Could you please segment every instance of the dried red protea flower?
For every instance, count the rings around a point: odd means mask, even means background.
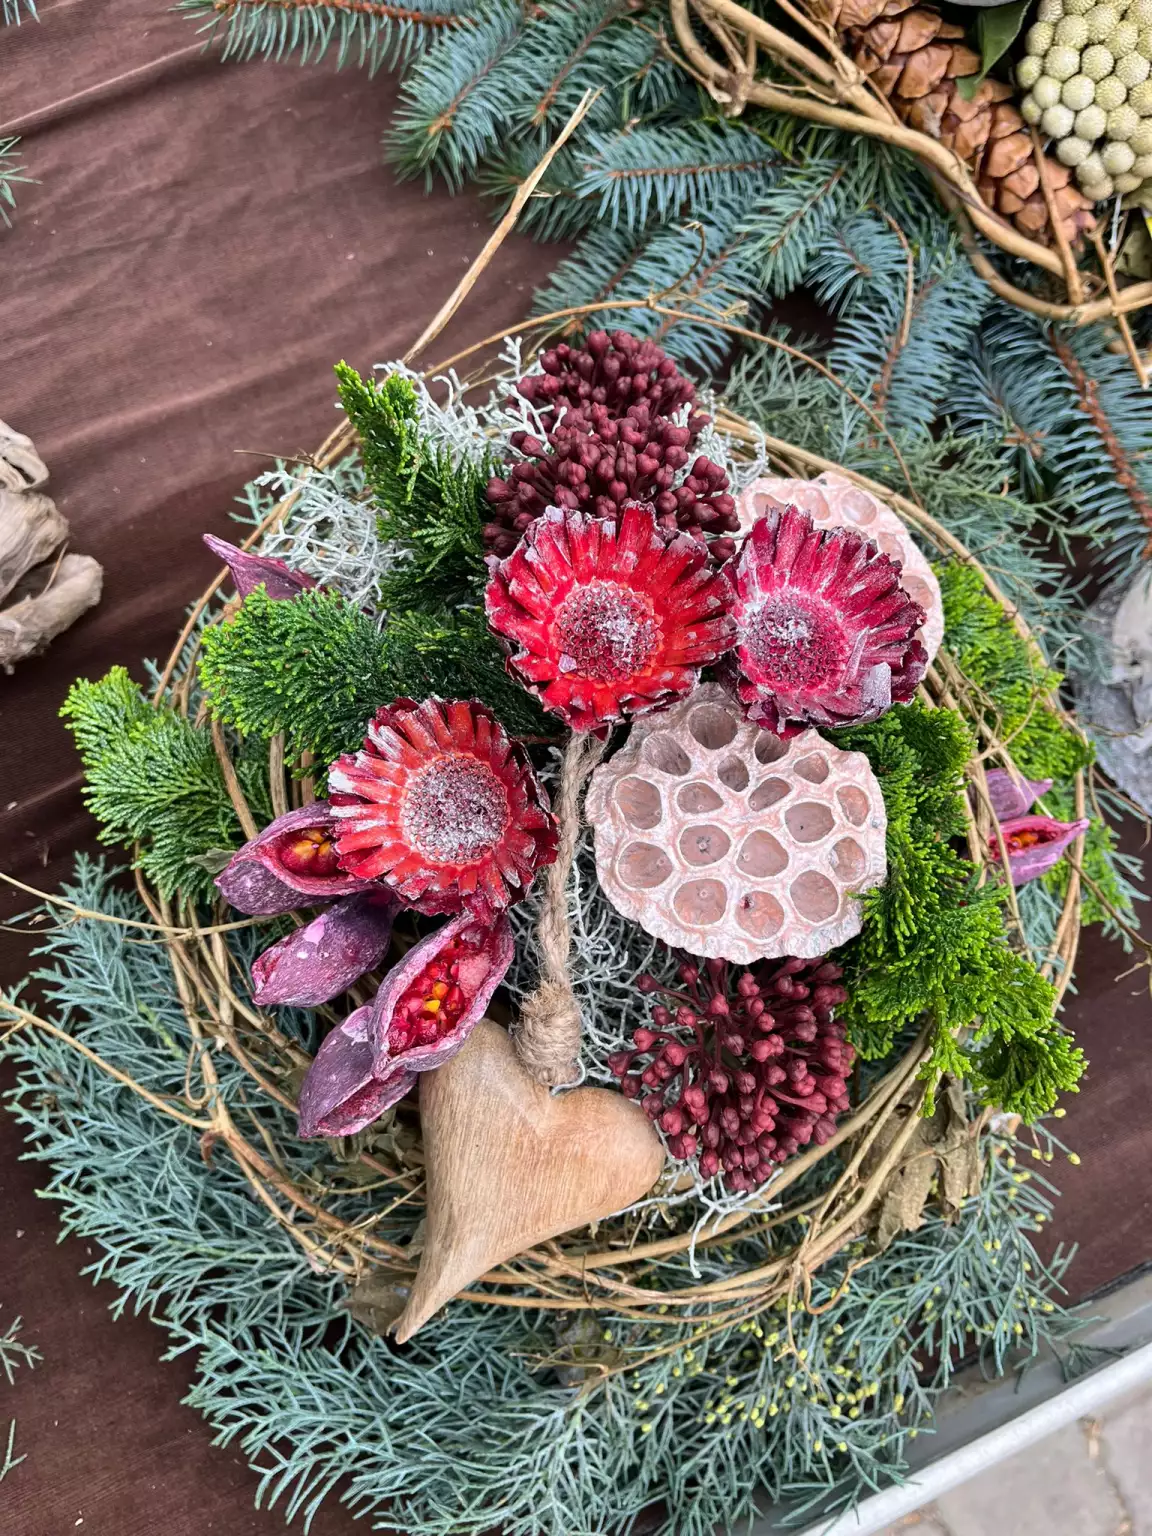
[[[605,406],[612,415],[624,415],[629,407],[644,402],[654,416],[669,416],[695,399],[695,386],[681,375],[672,359],[651,340],[642,340],[620,329],[610,334],[602,330],[590,332],[582,348],[563,343],[542,353],[540,361],[544,373],[521,378],[516,389],[540,410],[549,410],[551,426],[565,407]]]
[[[339,758],[330,768],[329,781],[340,865],[353,876],[382,879],[409,906],[426,913],[469,911],[486,918],[523,898],[539,866],[554,861],[558,836],[545,794],[522,747],[511,742],[496,718],[481,703],[431,699],[419,704],[403,698],[379,710],[370,726],[363,751]]]
[[[727,961],[709,959],[703,967],[686,960],[677,969],[683,990],[664,989],[651,975],[638,978],[641,989],[668,998],[653,1008],[653,1028],[640,1028],[633,1033],[633,1047],[608,1058],[626,1096],[638,1100],[647,1114],[663,1128],[671,1155],[684,1161],[696,1157],[702,1178],[721,1173],[729,1190],[746,1191],[761,1185],[778,1165],[811,1141],[822,1145],[833,1135],[837,1116],[849,1108],[847,1078],[856,1055],[834,1018],[834,1008],[846,998],[839,967],[829,960],[788,959],[738,971],[734,983]]]
[[[519,646],[509,660],[509,669],[576,730],[588,730],[662,705],[692,689],[701,667],[714,661],[732,644],[731,591],[727,576],[710,568],[705,550],[693,539],[660,529],[650,508],[627,506],[618,522],[552,509],[534,524],[512,555],[502,562],[493,561],[485,603],[491,628]]]
[[[816,528],[809,514],[793,505],[773,510],[754,524],[735,564],[738,692],[752,719],[784,737],[809,726],[836,727],[878,718],[893,703],[911,698],[927,667],[927,653],[915,636],[926,615],[900,585],[900,566],[855,530]]]
[[[580,510],[602,517],[615,516],[630,501],[651,504],[661,527],[689,532],[700,539],[734,534],[739,526],[734,498],[727,494],[728,480],[723,468],[700,455],[679,484],[676,477],[688,467],[695,430],[652,415],[646,403],[630,408],[623,418],[614,418],[603,405],[571,412],[544,442],[524,432],[513,433],[510,442],[525,458],[510,468],[507,478],[490,479],[486,494],[493,509],[492,519],[484,528],[485,543],[496,556],[508,555],[525,531],[549,507]],[[735,544],[723,536],[713,550],[718,559],[728,559]]]

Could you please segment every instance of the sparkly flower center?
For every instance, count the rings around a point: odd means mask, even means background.
[[[285,869],[292,874],[321,878],[331,877],[339,872],[338,857],[334,839],[328,829],[321,827],[312,827],[289,835],[282,843],[279,849],[279,858]]]
[[[506,788],[493,770],[486,764],[466,754],[455,754],[437,759],[413,777],[404,796],[401,819],[406,838],[430,861],[456,865],[471,863],[489,853],[504,834],[509,818],[509,802]]]
[[[613,582],[595,581],[572,592],[562,605],[555,619],[555,634],[560,652],[561,674],[575,673],[600,682],[618,681],[643,673],[655,654],[660,630],[650,603],[639,593]]]
[[[841,672],[849,648],[840,622],[823,604],[801,598],[795,592],[770,598],[751,616],[745,631],[744,644],[751,660],[766,679],[780,682],[795,690],[825,681]]]
[[[469,998],[459,983],[461,964],[482,952],[483,942],[457,938],[443,949],[407,988],[397,1003],[388,1032],[389,1053],[396,1055],[414,1046],[433,1045],[451,1033],[468,1006]]]

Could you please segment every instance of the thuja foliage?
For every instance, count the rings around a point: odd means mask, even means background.
[[[239,846],[245,839],[228,793],[211,736],[165,704],[153,708],[123,667],[115,667],[99,681],[80,680],[73,685],[60,712],[73,734],[85,772],[84,799],[99,824],[102,842],[138,846],[137,865],[165,897],[178,891],[194,896],[211,894],[213,855]],[[266,754],[240,753],[236,771],[256,820],[271,820]]]
[[[502,655],[479,609],[412,611],[390,617],[383,628],[337,593],[315,590],[289,601],[269,599],[261,587],[249,596],[232,619],[204,631],[199,675],[212,713],[245,736],[266,740],[282,731],[290,757],[308,750],[320,766],[361,745],[367,723],[380,705],[399,697],[474,697],[489,705],[513,735],[553,733],[533,699],[507,676]]]
[[[1005,744],[1015,764],[1028,779],[1053,779],[1053,788],[1044,796],[1043,805],[1059,819],[1070,820],[1083,813],[1077,810],[1071,781],[1076,771],[1089,769],[1095,757],[1094,748],[1067,720],[1050,710],[1036,707],[1039,695],[1057,692],[1063,679],[1010,624],[974,569],[953,563],[937,567],[944,606],[948,647],[972,690],[971,707]],[[1081,918],[1084,923],[1107,922],[1114,914],[1132,920],[1131,890],[1116,864],[1116,832],[1108,822],[1096,814],[1087,833],[1082,860],[1085,882]],[[1046,886],[1055,897],[1062,898],[1070,875],[1070,864],[1064,859],[1043,877]]]
[[[380,510],[379,533],[402,556],[382,584],[383,604],[394,611],[419,608],[430,599],[440,604],[475,601],[482,596],[486,574],[481,530],[485,488],[492,469],[486,454],[477,462],[455,460],[446,447],[420,430],[414,385],[398,374],[390,374],[379,384],[364,379],[345,362],[336,367],[341,403],[361,439],[365,477]]]
[[[1004,892],[998,881],[979,887],[974,866],[952,844],[964,832],[962,772],[976,745],[958,714],[914,703],[894,708],[876,722],[837,733],[838,744],[866,754],[881,784],[886,808],[888,869],[885,885],[865,896],[865,926],[846,952],[849,998],[845,1011],[851,1038],[866,1058],[887,1056],[897,1037],[926,1017],[933,1025],[933,1051],[925,1073],[947,1070],[966,1080],[986,1101],[1031,1120],[1053,1108],[1059,1093],[1073,1089],[1084,1069],[1083,1055],[1053,1020],[1054,990],[1028,957],[1009,947],[1003,916]],[[965,1044],[957,1036],[968,1029],[973,1033]]]
[[[741,1325],[711,1332],[706,1307],[659,1326],[603,1315],[591,1330],[569,1315],[455,1302],[400,1351],[351,1320],[342,1279],[305,1256],[288,1229],[252,1199],[248,1184],[225,1152],[202,1158],[197,1131],[180,1124],[55,1037],[25,1029],[8,1035],[4,1048],[19,1072],[11,1101],[68,1229],[95,1244],[91,1274],[118,1287],[121,1305],[147,1312],[195,1363],[191,1398],[224,1442],[238,1445],[261,1478],[261,1501],[305,1518],[334,1493],[375,1528],[425,1536],[478,1536],[496,1526],[514,1536],[601,1536],[626,1531],[648,1509],[654,1531],[696,1536],[744,1526],[764,1496],[832,1511],[905,1474],[907,1441],[924,1426],[961,1359],[976,1349],[996,1371],[1066,1336],[1071,1321],[1055,1299],[1059,1281],[1032,1246],[1051,1209],[1042,1162],[1026,1172],[1007,1139],[990,1139],[982,1187],[951,1224],[935,1214],[876,1256],[853,1244],[813,1276],[812,1313],[787,1302]],[[41,983],[55,1014],[87,1047],[162,1101],[182,1094],[191,1041],[166,955],[118,924],[78,921],[49,934]],[[220,1094],[243,1125],[256,1120],[281,1148],[287,1176],[326,1186],[345,1220],[372,1219],[385,1241],[408,1242],[424,1214],[418,1200],[388,1203],[356,1186],[324,1146],[298,1142],[285,1115],[224,1052],[215,1056]],[[144,912],[99,866],[82,860],[69,894],[80,906],[132,921]],[[765,1257],[762,1237],[744,1247],[701,1249],[697,1261],[706,1280]],[[686,1260],[671,1260],[655,1284],[686,1284]],[[1058,1149],[1040,1132],[1036,1155],[1050,1161]],[[251,934],[229,935],[243,964]]]

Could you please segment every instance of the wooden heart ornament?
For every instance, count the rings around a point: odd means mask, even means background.
[[[426,1224],[423,1253],[408,1303],[392,1330],[401,1343],[409,1338],[452,1297],[495,1266],[545,1240],[610,1215],[645,1195],[664,1166],[663,1145],[641,1108],[620,1095],[599,1087],[582,1087],[554,1097],[524,1071],[507,1032],[488,1018],[478,1022],[461,1052],[440,1068],[420,1075],[420,1106],[427,1176]]]

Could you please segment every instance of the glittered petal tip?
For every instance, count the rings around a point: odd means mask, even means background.
[[[298,1100],[298,1133],[302,1138],[331,1137],[353,1134],[369,1125],[404,1095],[415,1081],[412,1075],[400,1069],[381,1079],[373,1075],[373,1050],[370,1040],[372,1005],[364,1005],[330,1033],[321,1046],[305,1078]]]
[[[1082,819],[1072,823],[1064,823],[1045,816],[1026,815],[1001,821],[1000,828],[1008,855],[1009,873],[1012,885],[1018,887],[1044,874],[1057,863],[1072,842],[1088,828],[1090,820]],[[1000,861],[999,840],[993,839],[990,845],[992,857]]]
[[[388,894],[371,892],[343,898],[300,930],[281,939],[258,957],[252,966],[253,998],[261,1006],[315,1007],[334,998],[382,960],[388,949],[397,904]]]
[[[1036,801],[1050,789],[1053,781],[1049,779],[1033,781],[1010,773],[1003,769],[989,769],[986,776],[991,807],[999,822],[1026,815]]]
[[[229,903],[244,914],[269,915],[363,891],[370,882],[340,870],[336,858],[334,821],[329,803],[322,801],[281,815],[237,852],[214,882]]]
[[[215,536],[204,534],[203,541],[229,568],[239,597],[245,598],[258,587],[263,586],[269,598],[280,600],[292,599],[305,591],[316,587],[316,581],[305,573],[295,570],[279,559],[253,554]]]
[[[430,1070],[456,1054],[481,1016],[512,961],[514,946],[510,924],[503,915],[488,925],[462,913],[413,948],[389,974],[377,994],[372,1025],[377,1073],[399,1069],[412,1073]]]

